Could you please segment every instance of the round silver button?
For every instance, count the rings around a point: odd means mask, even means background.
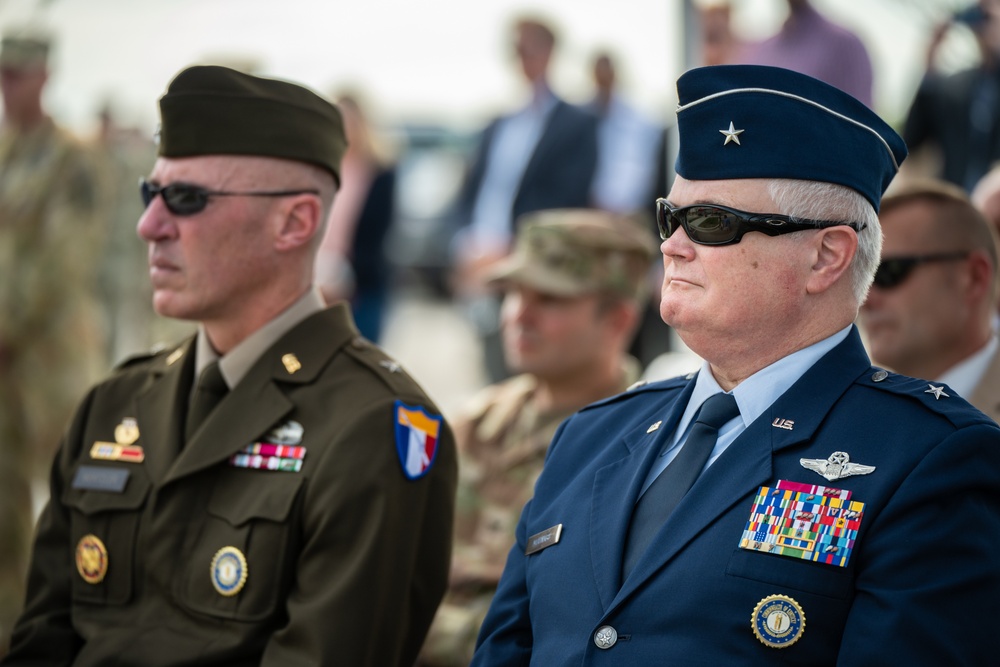
[[[875,382],[881,382],[885,380],[889,375],[887,371],[883,370],[877,370],[872,376],[872,380]]]
[[[601,649],[609,649],[617,642],[618,636],[617,632],[612,626],[603,626],[598,629],[594,637],[594,641],[597,647]]]

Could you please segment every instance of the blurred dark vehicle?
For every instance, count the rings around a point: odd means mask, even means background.
[[[476,145],[478,133],[439,125],[404,124],[394,129],[393,142],[398,148],[395,218],[386,241],[385,253],[393,267],[396,284],[409,287],[417,284],[427,287],[439,296],[450,296],[451,244],[460,223],[452,214],[454,204]]]

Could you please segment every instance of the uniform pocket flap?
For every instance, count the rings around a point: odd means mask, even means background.
[[[290,475],[286,473],[263,473],[258,471],[240,470],[224,470],[219,476],[214,486],[207,508],[208,513],[224,520],[234,526],[239,526],[253,519],[262,519],[280,523],[288,516],[303,481],[302,477]]]
[[[132,465],[100,465],[90,462],[85,464],[81,462],[75,467],[73,475],[69,478],[71,483],[63,490],[61,501],[87,516],[102,512],[135,510],[143,504],[152,484],[140,466]],[[73,485],[73,480],[84,480],[90,480],[86,483]],[[125,487],[118,491],[117,488],[123,480]]]
[[[853,569],[781,556],[736,548],[726,570],[727,575],[754,580],[837,599],[846,599],[853,591]]]

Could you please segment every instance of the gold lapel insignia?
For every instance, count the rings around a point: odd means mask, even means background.
[[[167,357],[166,362],[167,365],[172,365],[181,358],[184,354],[183,348],[178,348]]]
[[[302,368],[302,364],[301,363],[295,354],[289,353],[282,356],[281,360],[286,370],[289,374],[293,374]]]

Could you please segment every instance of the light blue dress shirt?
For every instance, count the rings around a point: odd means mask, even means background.
[[[741,414],[722,426],[715,446],[706,464],[706,469],[722,454],[745,429],[759,417],[809,369],[824,355],[845,340],[851,330],[849,326],[831,336],[781,359],[755,373],[737,385],[731,392],[735,397]],[[712,374],[708,363],[704,361],[695,381],[695,387],[671,441],[669,445],[653,465],[642,488],[643,494],[653,481],[673,460],[688,437],[694,417],[706,399],[722,390]]]

